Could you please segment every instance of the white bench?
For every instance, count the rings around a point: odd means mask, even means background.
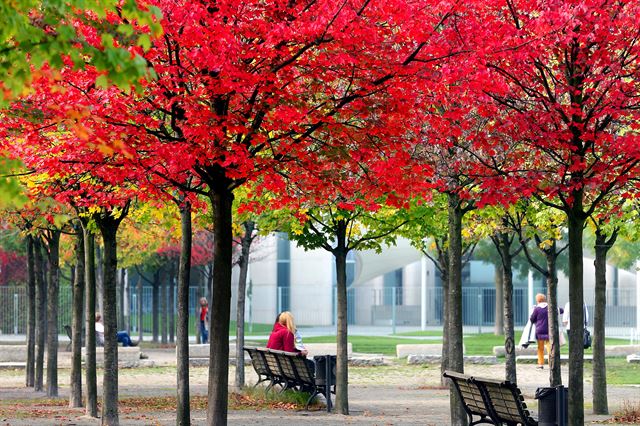
[[[637,353],[640,353],[640,345],[610,345],[605,347],[605,355],[608,357],[614,357],[618,356],[621,357]],[[532,356],[537,354],[537,345],[533,343],[526,349],[519,346],[516,347],[516,356],[523,355],[530,355]],[[505,350],[504,346],[495,346],[492,353],[496,356],[505,356]],[[545,347],[545,354],[546,352],[546,345]],[[564,346],[565,350],[567,350]]]
[[[442,355],[416,355],[412,354],[407,357],[407,364],[411,365],[430,364],[440,364],[442,361]],[[481,356],[475,355],[473,356],[464,356],[464,364],[498,364],[497,356]]]
[[[209,358],[210,354],[210,344],[189,344],[189,358]],[[236,343],[229,343],[229,358],[235,358],[236,352]],[[177,347],[176,352],[177,354]]]
[[[611,345],[609,346],[605,346],[605,356],[627,356],[635,354],[640,354],[640,345]]]
[[[337,355],[337,343],[304,343],[305,348],[309,351],[307,357],[310,358],[317,355]],[[347,343],[347,353],[348,357],[351,357],[353,353],[352,348],[352,343]]]
[[[516,357],[516,362],[525,363],[537,363],[537,355],[520,355]],[[560,359],[561,363],[566,363],[569,359],[568,355],[561,354]],[[594,360],[592,355],[584,355],[584,361],[590,361]],[[545,355],[545,363],[547,362],[547,358]]]
[[[135,364],[139,363],[140,359],[140,347],[137,346],[133,347],[118,347],[118,365],[129,364]],[[96,347],[96,366],[104,366],[104,347]],[[82,362],[85,363],[86,353],[86,349],[82,347]]]
[[[0,345],[0,362],[14,363],[15,362],[26,362],[27,358],[27,345]]]
[[[0,362],[7,363],[26,362],[27,356],[27,345],[0,345]],[[118,347],[118,360],[119,364],[130,364],[139,362],[140,358],[140,347]],[[58,351],[58,366],[65,368],[71,365],[71,352]],[[96,347],[96,363],[101,367],[104,363],[104,347]],[[82,357],[83,363],[85,358],[85,348],[82,348]],[[46,364],[46,355],[45,362]]]
[[[406,358],[410,355],[425,356],[442,356],[442,344],[398,344],[396,346],[397,358]],[[465,348],[463,344],[463,355],[465,352]]]
[[[537,343],[532,343],[526,348],[519,346],[515,346],[515,352],[516,356],[523,355],[537,355]],[[496,356],[506,356],[505,346],[493,346],[493,354]],[[545,347],[545,354],[546,352],[546,345]]]

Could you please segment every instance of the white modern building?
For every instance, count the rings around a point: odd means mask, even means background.
[[[394,247],[389,247],[379,254],[369,251],[350,253],[347,265],[349,323],[360,325],[408,325],[421,327],[441,325],[442,309],[441,281],[433,263],[425,258],[405,240],[400,239]],[[293,312],[299,325],[329,326],[335,323],[335,264],[332,254],[323,250],[306,251],[287,239],[286,234],[275,234],[259,241],[253,251],[249,274],[250,285],[246,319],[258,323],[271,323],[279,311],[288,310]],[[463,320],[466,325],[492,325],[495,317],[495,269],[493,265],[472,260],[463,272]],[[607,326],[624,328],[636,326],[636,273],[607,266],[608,301],[607,312]],[[515,320],[517,325],[524,323],[536,292],[545,292],[544,281],[533,273],[528,277],[514,276],[514,296]],[[585,302],[591,311],[594,303],[594,270],[593,259],[585,258],[584,263]],[[568,299],[568,279],[560,272],[558,290],[558,302],[562,307]]]

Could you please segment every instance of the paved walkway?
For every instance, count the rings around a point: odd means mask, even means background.
[[[235,410],[229,411],[229,425],[307,425],[332,426],[337,424],[368,425],[449,425],[448,411],[449,401],[448,390],[439,388],[439,366],[411,366],[400,364],[394,364],[381,367],[350,367],[349,401],[351,416],[329,414],[324,411]],[[43,398],[43,394],[24,388],[24,370],[2,371],[0,378],[0,424],[19,425],[57,425],[62,424],[97,425],[100,421],[84,417],[82,410],[57,407],[35,407],[33,417],[12,416],[12,412],[2,408],[13,403],[28,406]],[[122,369],[118,378],[121,398],[134,397],[175,396],[175,352],[171,349],[144,350],[159,368]],[[548,370],[538,371],[533,364],[519,364],[518,369],[518,379],[528,405],[536,414],[535,388],[548,385]],[[171,411],[126,412],[121,414],[121,425],[175,425],[175,412]],[[626,401],[640,402],[640,386],[629,387],[610,386],[609,399],[612,412],[618,409]],[[208,369],[204,367],[197,367],[190,370],[190,386],[192,395],[207,395]],[[483,377],[504,377],[504,365],[469,365],[466,372]],[[61,399],[68,397],[68,370],[61,370],[59,374]],[[192,419],[194,425],[206,425],[206,413],[202,410],[193,410]],[[607,419],[611,416],[595,416],[586,412],[587,424]],[[584,390],[588,409],[592,386],[586,381]],[[251,368],[246,368],[248,383],[255,382],[256,378]],[[233,384],[234,372],[232,368],[228,380]],[[99,392],[103,378],[99,378]],[[563,380],[567,382],[566,371]]]

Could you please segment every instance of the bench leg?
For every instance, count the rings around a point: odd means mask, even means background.
[[[263,378],[259,378],[258,382],[253,385],[254,388],[258,386],[260,383],[268,381],[270,379],[267,377]]]
[[[305,406],[305,410],[307,411],[309,410],[309,406],[310,404],[313,400],[319,393],[316,388],[313,392],[307,401]]]
[[[266,391],[270,391],[276,385],[280,383],[274,380],[275,379],[270,379],[270,384],[267,386]]]
[[[295,386],[290,383],[291,382],[286,381],[282,384],[282,388],[279,392],[279,393],[283,393],[285,391],[290,389],[295,390]]]

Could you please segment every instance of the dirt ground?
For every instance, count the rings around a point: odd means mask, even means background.
[[[230,425],[316,425],[325,426],[341,424],[358,425],[448,425],[448,391],[439,387],[439,366],[411,366],[394,364],[382,367],[351,367],[349,393],[350,416],[329,414],[325,411],[231,410],[228,417]],[[0,370],[0,425],[98,425],[100,420],[84,417],[82,409],[72,409],[59,406],[42,406],[37,403],[47,398],[43,394],[24,388],[24,370]],[[151,350],[148,354],[158,367],[120,370],[119,381],[119,393],[121,397],[175,396],[175,367],[171,365],[171,358],[176,353],[171,351]],[[531,364],[520,364],[517,371],[519,384],[525,395],[525,400],[533,413],[537,414],[537,405],[534,396],[535,388],[548,385],[548,370],[540,371]],[[140,412],[129,410],[120,414],[120,420],[122,425],[175,425],[175,415],[172,411]],[[612,413],[619,409],[624,402],[640,402],[640,386],[609,386],[609,404]],[[207,367],[190,368],[191,395],[206,395],[208,375]],[[470,365],[465,367],[468,374],[485,377],[504,377],[504,365]],[[585,404],[587,425],[603,421],[611,417],[590,415],[591,384],[585,383]],[[59,370],[60,398],[68,398],[68,370]],[[192,413],[192,425],[206,425],[206,411],[195,409]],[[257,380],[251,368],[246,369],[247,382],[252,383]],[[229,380],[233,384],[234,372],[231,368]],[[27,410],[15,410],[22,405]],[[99,391],[103,380],[99,377]]]

